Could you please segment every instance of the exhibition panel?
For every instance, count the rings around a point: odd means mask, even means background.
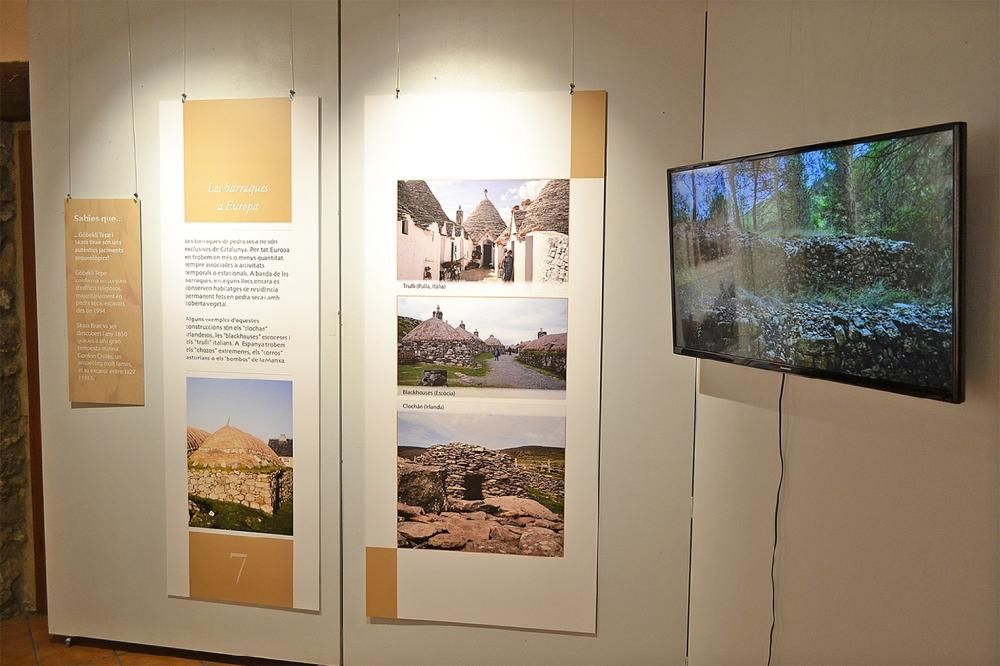
[[[597,516],[600,396],[601,306],[604,223],[604,176],[607,96],[602,90],[546,93],[373,96],[366,100],[365,218],[366,374],[366,544],[369,549],[399,548],[393,558],[377,552],[368,556],[369,616],[385,615],[373,606],[394,608],[390,617],[594,633],[596,629]],[[395,599],[383,600],[385,578],[395,581]]]
[[[164,281],[164,410],[167,495],[168,591],[170,595],[319,610],[319,305],[318,99],[286,98],[175,101],[161,103],[161,211],[163,267],[184,279]]]

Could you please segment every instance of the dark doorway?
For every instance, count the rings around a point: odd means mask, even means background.
[[[485,479],[483,475],[479,474],[466,474],[464,478],[464,492],[463,499],[468,500],[484,500],[482,487]]]
[[[482,268],[493,268],[493,243],[486,241],[483,246],[483,259]]]

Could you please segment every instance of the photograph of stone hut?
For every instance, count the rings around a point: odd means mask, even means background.
[[[565,390],[567,310],[567,300],[559,298],[522,298],[408,297],[397,297],[397,383],[401,386],[440,386],[521,389]],[[550,330],[558,332],[541,347],[522,355],[513,341],[535,336],[535,330]],[[491,332],[484,340],[480,335],[480,330]]]
[[[566,359],[568,339],[568,333],[548,334],[541,330],[536,339],[522,343],[518,350],[518,359],[524,364],[551,372],[561,377],[566,378]]]
[[[292,382],[279,380],[234,379],[189,377],[187,381],[187,474],[189,525],[193,527],[284,534],[292,534],[293,494],[293,469],[290,443],[287,434],[292,432]],[[268,442],[273,441],[280,446],[283,439],[285,445],[280,456]]]
[[[566,283],[569,271],[569,179],[530,179],[526,180],[406,180],[397,182],[397,279],[410,281],[425,280],[450,280],[515,283],[534,282]]]
[[[405,548],[556,557],[563,556],[565,488],[565,418],[561,416],[400,412],[397,416],[397,546]]]

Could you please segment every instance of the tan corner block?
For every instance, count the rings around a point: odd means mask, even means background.
[[[397,602],[397,552],[396,548],[366,547],[366,615],[373,617],[396,619],[398,615]]]
[[[607,91],[576,91],[572,96],[571,129],[571,178],[605,178]]]

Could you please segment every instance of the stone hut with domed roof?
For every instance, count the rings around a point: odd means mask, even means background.
[[[545,184],[533,200],[526,200],[511,210],[512,230],[506,242],[508,249],[513,249],[515,262],[514,275],[515,282],[548,282],[563,283],[569,280],[569,208],[570,184],[568,179],[552,179]]]
[[[498,252],[502,253],[502,245],[497,242],[509,228],[488,196],[488,192],[484,189],[484,197],[465,221],[463,226],[473,245],[472,256],[474,261],[478,255],[481,267],[486,268],[496,268],[498,259]]]
[[[475,357],[487,349],[484,342],[475,335],[467,331],[463,322],[459,327],[454,327],[444,320],[443,312],[437,307],[430,318],[422,322],[401,338],[398,347],[398,358],[400,363],[421,363],[465,367],[475,367]]]
[[[457,262],[463,265],[471,258],[472,245],[463,223],[463,211],[459,207],[455,221],[450,220],[425,180],[399,180],[397,184],[397,280],[423,280],[428,272],[431,280],[439,280],[443,263]]]
[[[261,439],[227,423],[215,432],[207,436],[188,456],[188,492],[190,496],[236,503],[271,515],[285,502],[292,499],[293,469],[285,466],[281,458]],[[188,446],[190,451],[193,431],[196,435],[207,431],[188,427]]]
[[[489,335],[484,342],[487,349],[491,351],[494,351],[498,349],[502,350],[506,346],[497,338],[493,334]]]

